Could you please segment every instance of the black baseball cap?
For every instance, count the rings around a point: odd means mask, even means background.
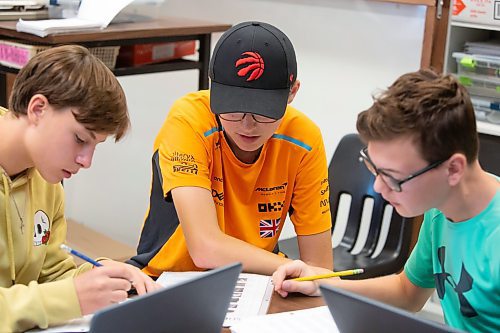
[[[216,114],[221,114],[235,112],[242,112],[256,114],[275,119],[280,119],[284,115],[291,86],[295,81],[297,73],[297,67],[294,49],[288,37],[281,31],[270,24],[259,22],[244,22],[234,26],[225,32],[216,44],[211,60],[209,70],[209,76],[211,80],[210,97],[210,108]]]

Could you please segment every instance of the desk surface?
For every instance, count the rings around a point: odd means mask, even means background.
[[[125,23],[111,24],[106,28],[102,30],[96,30],[56,34],[52,34],[42,38],[35,35],[16,31],[16,25],[17,21],[6,21],[0,22],[0,35],[4,36],[33,42],[53,45],[57,44],[94,42],[103,41],[147,38],[209,34],[215,32],[222,32],[230,28],[231,24],[226,24],[175,17],[166,17],[162,19],[132,23]]]
[[[115,240],[84,225],[68,219],[67,222],[67,235],[66,244],[71,247],[93,258],[104,257],[120,261],[124,261],[136,254],[135,248]],[[78,257],[74,257],[75,262],[79,265],[85,262]]]
[[[279,295],[277,293],[273,293],[271,300],[270,306],[268,312],[269,314],[274,313],[299,310],[321,306],[326,305],[322,297],[313,297],[305,296],[301,294],[292,294],[285,298],[283,298]],[[223,328],[222,333],[229,333],[231,332],[229,328]]]

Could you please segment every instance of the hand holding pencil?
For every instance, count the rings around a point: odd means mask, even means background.
[[[98,262],[83,253],[73,249],[64,244],[60,244],[60,249],[78,257],[90,263],[97,268],[88,270],[77,275],[74,279],[74,284],[76,293],[82,314],[87,314],[92,313],[105,306],[123,301],[128,297],[128,292],[133,286],[139,295],[159,289],[161,286],[157,284],[148,276],[136,267],[128,264],[114,261],[109,259]]]
[[[274,273],[272,277],[276,292],[285,297],[292,292],[296,292],[311,296],[320,296],[319,285],[317,280],[335,277],[345,276],[363,273],[363,269],[356,269],[336,272],[323,268],[308,265],[300,260],[296,260],[280,266]],[[328,283],[336,283],[342,281],[324,281]]]
[[[316,275],[301,277],[295,278],[291,280],[298,281],[311,281],[328,278],[337,277],[349,276],[363,273],[365,269],[350,269],[352,270],[347,270],[329,273],[327,274]]]

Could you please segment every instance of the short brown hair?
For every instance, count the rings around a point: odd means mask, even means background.
[[[48,49],[34,56],[20,71],[14,83],[9,102],[9,109],[16,115],[26,114],[28,105],[32,97],[36,94],[42,94],[48,99],[49,103],[57,109],[69,107],[75,108],[74,116],[76,120],[90,130],[114,135],[117,142],[125,134],[130,125],[125,94],[119,82],[109,68],[100,60],[90,53],[88,49],[75,45],[66,45]]]
[[[374,102],[372,106],[358,115],[357,124],[357,129],[364,142],[389,140],[404,136],[409,136],[413,138],[423,158],[429,162],[434,162],[448,158],[453,154],[459,152],[465,155],[469,164],[477,159],[479,142],[474,112],[469,95],[465,87],[458,83],[456,79],[450,75],[440,75],[430,70],[426,69],[402,75],[384,92],[379,96],[374,98]]]

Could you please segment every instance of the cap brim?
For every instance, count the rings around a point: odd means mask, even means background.
[[[279,119],[283,117],[287,104],[289,93],[289,88],[282,89],[268,90],[247,88],[225,85],[212,81],[210,91],[210,106],[212,111],[216,114],[221,114],[235,112],[242,112],[256,114],[275,119]]]

